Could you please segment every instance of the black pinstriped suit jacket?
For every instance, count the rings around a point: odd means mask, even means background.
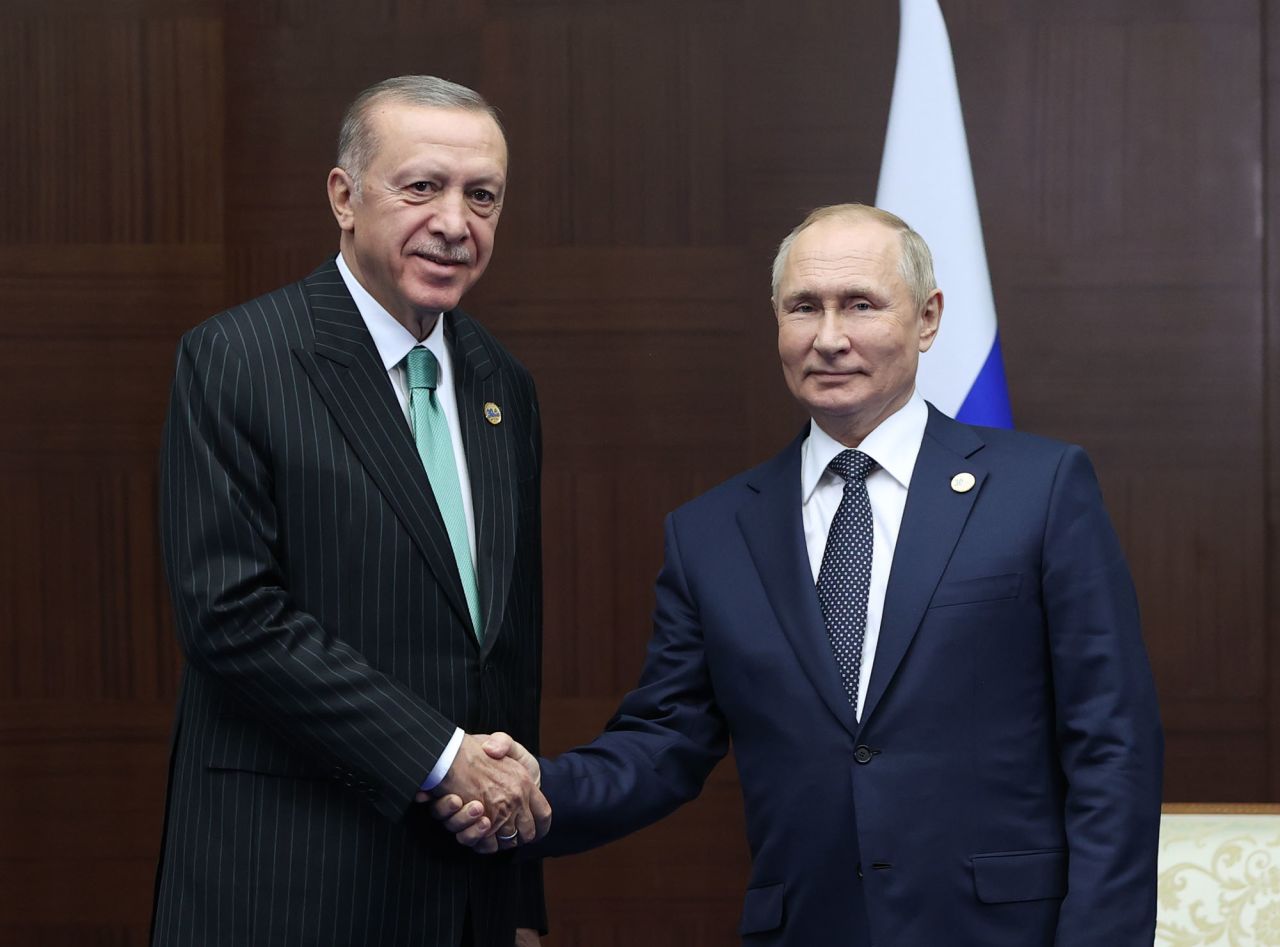
[[[486,331],[459,310],[446,314],[445,330],[454,358],[458,407],[473,493],[484,645],[477,644],[443,522],[383,363],[332,260],[301,282],[215,316],[186,335],[181,343],[163,445],[161,499],[163,551],[186,664],[177,714],[153,926],[156,945],[457,945],[468,912],[477,945],[511,947],[514,927],[543,923],[540,867],[472,856],[416,809],[411,798],[455,730],[507,730],[531,747],[537,743],[540,678],[540,427],[532,378]],[[486,423],[485,403],[500,405],[501,424]]]

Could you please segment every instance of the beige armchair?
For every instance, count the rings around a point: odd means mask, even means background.
[[[1162,813],[1158,869],[1158,911],[1155,944],[1166,947],[1280,947],[1280,805],[1165,804]]]

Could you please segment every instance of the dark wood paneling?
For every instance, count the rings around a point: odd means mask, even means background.
[[[0,824],[3,828],[4,857],[0,858],[0,934],[5,944],[58,943],[73,933],[85,935],[88,943],[139,943],[146,929],[161,819],[171,703],[138,699],[104,700],[94,696],[74,697],[65,689],[56,699],[4,701],[0,727]]]
[[[6,129],[0,154],[6,182],[0,206],[0,656],[0,943],[20,945],[141,945],[145,940],[163,800],[165,765],[178,659],[157,553],[155,510],[156,449],[178,333],[223,304],[223,16],[218,2],[88,4],[61,1],[7,4],[0,18],[0,119]]]
[[[0,242],[29,244],[144,243],[174,244],[216,242],[221,240],[220,196],[224,172],[220,128],[222,23],[219,17],[188,11],[159,15],[63,15],[58,3],[50,3],[45,16],[6,16],[0,42],[6,127],[4,160],[7,182],[0,200]]]
[[[894,3],[754,0],[376,0],[353,11],[335,0],[14,0],[0,14],[0,162],[8,185],[0,199],[0,899],[0,943],[134,945],[144,942],[178,657],[155,550],[155,453],[177,335],[220,307],[304,274],[337,245],[323,190],[341,110],[355,90],[390,73],[432,71],[478,87],[502,108],[512,147],[512,183],[493,267],[468,303],[536,373],[546,424],[546,748],[557,751],[595,734],[641,665],[667,510],[782,446],[800,423],[778,375],[767,271],[777,240],[814,204],[873,197],[893,75],[897,27]],[[1083,443],[1091,452],[1136,575],[1168,733],[1168,798],[1280,800],[1280,337],[1277,242],[1280,27],[1273,4],[1249,0],[942,0],[953,38],[1016,416],[1022,427]],[[633,839],[548,868],[555,944],[732,945],[748,861],[736,775],[727,761],[694,805]]]
[[[1280,798],[1280,645],[1280,544],[1280,5],[1264,1],[1262,21],[1265,52],[1263,144],[1267,158],[1262,167],[1264,198],[1260,208],[1263,241],[1264,289],[1264,323],[1259,353],[1265,368],[1263,376],[1263,502],[1257,512],[1265,530],[1264,591],[1261,595],[1265,618],[1263,629],[1268,645],[1265,666],[1268,675],[1266,769],[1270,801]]]
[[[1084,444],[1094,459],[1138,584],[1146,633],[1165,708],[1169,745],[1165,792],[1172,799],[1280,792],[1264,764],[1269,729],[1255,715],[1250,734],[1203,730],[1169,708],[1193,699],[1215,719],[1244,698],[1262,700],[1273,686],[1267,623],[1267,536],[1263,518],[1265,428],[1260,169],[1264,161],[1259,4],[1233,1],[1221,4],[945,4],[951,25],[1014,408],[1018,426]]]

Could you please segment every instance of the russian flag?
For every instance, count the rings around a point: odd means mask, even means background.
[[[966,423],[1009,428],[1013,425],[983,239],[949,37],[937,0],[901,0],[899,51],[876,204],[906,220],[924,238],[933,253],[937,281],[945,296],[941,329],[930,351],[921,356],[917,385],[924,398],[946,413]]]

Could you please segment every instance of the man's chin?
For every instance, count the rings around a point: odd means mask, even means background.
[[[452,295],[445,297],[434,297],[424,300],[415,307],[422,312],[447,312],[456,308],[461,302],[461,295]]]
[[[846,416],[855,415],[866,410],[868,403],[867,393],[850,390],[853,386],[847,383],[839,387],[829,385],[813,386],[802,400],[812,413],[821,413],[833,416]]]
[[[456,308],[463,297],[466,287],[460,284],[455,286],[426,286],[418,285],[410,296],[409,301],[415,310],[422,312],[444,312]]]
[[[875,411],[865,399],[849,398],[816,398],[803,401],[803,404],[811,417],[840,426],[859,422]]]

